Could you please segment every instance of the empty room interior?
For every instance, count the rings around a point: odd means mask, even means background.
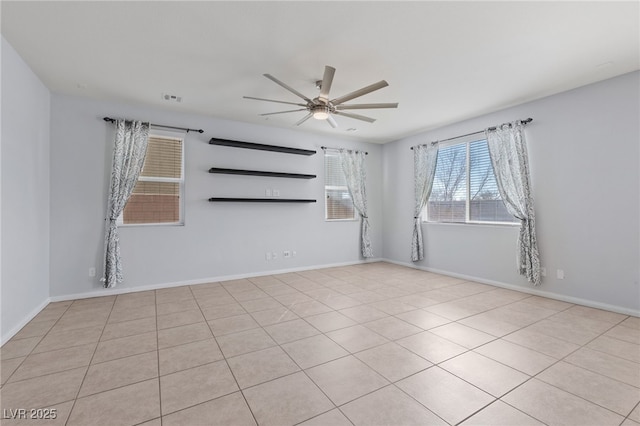
[[[135,1],[131,2],[1,1],[0,398],[2,424],[75,425],[327,425],[547,425],[640,426],[640,4],[636,1],[507,2],[409,1]]]

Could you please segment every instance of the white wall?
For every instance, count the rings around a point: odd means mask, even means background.
[[[612,79],[386,144],[383,149],[383,233],[384,258],[410,264],[410,243],[414,202],[412,152],[409,146],[464,134],[508,121],[530,117],[534,119],[526,128],[537,220],[537,233],[543,266],[547,268],[548,274],[539,290],[589,302],[593,305],[615,307],[638,313],[640,309],[639,269],[640,259],[640,149],[640,108],[638,103],[640,71]],[[515,270],[517,228],[480,225],[422,224],[425,241],[425,260],[417,262],[417,266],[525,288],[532,288]],[[556,279],[556,269],[565,270],[565,280]]]
[[[2,343],[20,328],[48,302],[49,294],[49,143],[50,96],[48,90],[20,57],[10,44],[2,37],[1,46],[1,109],[2,115],[1,200],[1,285],[0,289],[1,307],[1,337]]]
[[[356,148],[367,150],[369,207],[374,255],[382,255],[381,146],[318,136],[289,129],[278,129],[207,117],[58,95],[52,95],[51,127],[51,297],[83,294],[102,291],[98,278],[89,278],[88,269],[94,267],[102,274],[104,218],[113,142],[113,125],[101,120],[105,116],[148,120],[154,123],[205,129],[203,134],[189,133],[186,142],[186,173],[185,226],[140,226],[119,228],[125,280],[118,288],[130,288],[238,275],[266,273],[279,270],[360,261],[358,221],[334,223],[324,221],[323,153],[319,146]],[[210,137],[239,140],[317,150],[311,157],[208,145]],[[211,203],[206,200],[213,196],[244,196],[263,197],[267,188],[280,190],[281,198],[315,198],[316,204],[283,204]],[[208,169],[214,166],[317,174],[317,179],[303,180],[209,174]],[[265,261],[265,251],[279,252],[276,261]],[[282,250],[296,250],[296,258],[282,259]]]

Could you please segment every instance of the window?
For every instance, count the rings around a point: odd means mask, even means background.
[[[149,136],[147,151],[142,172],[120,219],[122,224],[183,224],[184,160],[184,135],[180,133],[160,131],[151,128]]]
[[[438,156],[432,191],[423,216],[430,222],[479,223],[519,223],[518,219],[509,214],[499,193],[490,157],[486,140],[474,140],[470,140],[441,146],[438,151]]]
[[[325,152],[325,216],[326,220],[352,220],[356,219],[356,212],[347,185],[340,161],[339,153]]]

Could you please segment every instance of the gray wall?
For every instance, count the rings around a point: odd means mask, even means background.
[[[1,196],[1,284],[0,288],[1,308],[1,337],[3,342],[20,328],[49,301],[49,139],[50,95],[47,89],[3,37],[1,43],[1,83],[2,87],[1,104],[2,115]]]
[[[92,266],[102,273],[104,218],[113,142],[113,126],[100,119],[105,116],[143,119],[155,123],[205,129],[203,134],[189,133],[186,141],[185,226],[140,226],[119,228],[125,280],[119,288],[141,288],[145,286],[207,280],[215,278],[360,261],[359,248],[359,222],[324,222],[323,153],[319,146],[355,148],[367,150],[369,207],[374,255],[382,255],[381,146],[318,136],[290,129],[278,129],[207,117],[58,95],[53,95],[51,121],[51,297],[100,292],[99,277],[90,278],[87,273]],[[210,137],[239,140],[317,150],[311,157],[208,145]],[[243,196],[264,197],[266,188],[279,189],[281,198],[313,198],[319,201],[314,204],[285,204],[211,203],[206,200],[213,196]],[[317,174],[317,179],[301,180],[240,176],[213,175],[206,172],[212,166]],[[296,250],[297,256],[286,260],[281,256],[284,250]],[[265,261],[266,251],[278,252],[278,260]]]
[[[414,202],[412,153],[409,146],[463,134],[504,122],[530,117],[535,119],[526,129],[537,218],[537,232],[543,267],[547,267],[547,276],[539,290],[570,298],[580,299],[601,306],[619,307],[637,312],[640,308],[639,270],[640,258],[640,211],[639,207],[640,113],[638,100],[640,73],[635,72],[612,79],[386,144],[383,148],[384,259],[410,264],[410,243]],[[524,288],[531,287],[515,270],[515,252],[518,229],[506,226],[439,224],[422,224],[426,258],[416,266]],[[565,270],[565,280],[556,279],[556,269]]]

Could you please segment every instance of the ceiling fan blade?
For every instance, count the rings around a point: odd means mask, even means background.
[[[303,99],[307,102],[313,102],[309,98],[305,96],[291,87],[277,79],[269,74],[263,74],[265,77],[271,80],[282,87],[286,89],[292,93]]]
[[[334,105],[338,105],[342,103],[361,96],[388,86],[388,84],[384,79],[378,82],[340,97],[333,100],[330,102]]]
[[[312,112],[311,114],[310,112],[309,114],[300,120],[294,125],[298,126],[301,125],[303,123],[313,116]]]
[[[328,97],[329,93],[331,87],[335,72],[335,68],[329,66],[325,66],[324,75],[322,80],[320,93],[318,98],[328,101]]]
[[[397,108],[399,103],[371,103],[369,104],[360,104],[344,105],[340,105],[336,106],[336,109],[340,110],[363,109],[389,108]]]
[[[262,98],[253,97],[247,96],[243,96],[243,98],[248,99],[263,101],[273,102],[278,103],[294,105],[306,107],[306,104],[297,103],[282,101],[268,99]]]
[[[296,112],[308,110],[305,108],[301,109],[291,110],[284,111],[267,113],[259,114],[261,116],[265,116],[278,114]]]
[[[335,111],[334,114],[343,116],[368,122],[371,123],[375,122],[376,120],[372,118],[360,115],[359,114],[347,113],[340,111]]]
[[[333,128],[337,128],[338,126],[338,125],[334,118],[330,115],[329,115],[326,120],[331,126]]]

